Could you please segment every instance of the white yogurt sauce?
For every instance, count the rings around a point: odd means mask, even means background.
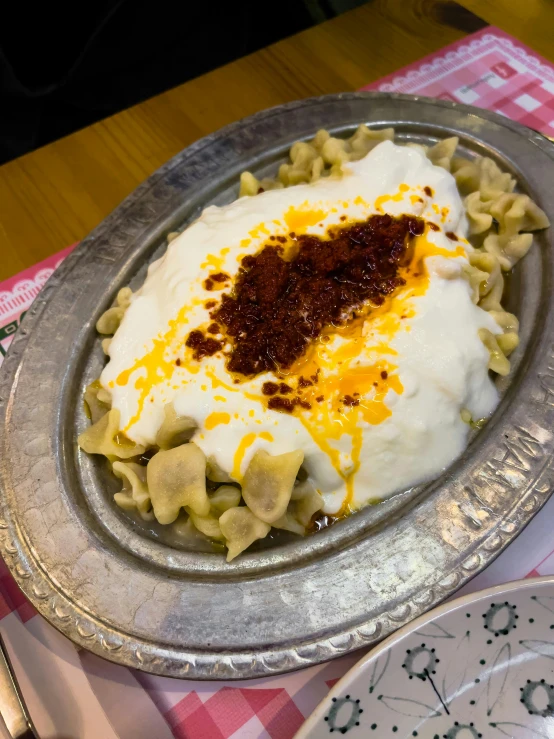
[[[346,504],[356,508],[437,476],[465,449],[469,427],[461,418],[461,409],[468,409],[475,419],[489,416],[499,401],[488,371],[488,352],[477,335],[481,327],[500,332],[492,318],[472,303],[470,286],[461,271],[470,247],[465,240],[467,227],[463,206],[452,175],[434,165],[417,150],[383,142],[361,161],[343,166],[345,176],[244,198],[222,208],[208,207],[202,216],[169,245],[165,256],[150,266],[145,284],[135,295],[109,348],[110,360],[102,374],[100,383],[112,394],[113,406],[120,411],[121,429],[134,441],[151,445],[163,420],[163,405],[172,402],[178,414],[193,417],[198,425],[193,441],[239,483],[253,454],[262,448],[275,455],[302,448],[308,475],[325,499],[325,513],[336,513]],[[441,228],[416,238],[428,276],[407,283],[386,310],[378,311],[353,333],[339,332],[311,350],[305,369],[321,367],[320,385],[308,391],[312,410],[296,409],[293,415],[269,410],[260,386],[276,378],[269,372],[236,385],[225,368],[225,357],[217,355],[195,362],[183,345],[190,331],[210,324],[206,301],[219,299],[222,292],[205,290],[204,280],[217,271],[235,276],[243,256],[257,253],[271,234],[306,233],[321,235],[344,215],[351,222],[379,212],[419,215]],[[359,389],[360,406],[347,408],[338,404],[339,395]],[[320,391],[326,396],[323,402],[313,401]],[[445,232],[454,232],[460,240],[452,241]],[[388,379],[380,379],[383,367]]]

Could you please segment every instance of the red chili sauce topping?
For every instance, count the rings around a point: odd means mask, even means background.
[[[207,356],[211,356],[219,351],[223,348],[224,342],[210,337],[206,338],[202,331],[198,330],[193,330],[188,336],[186,343],[186,346],[193,349],[193,358],[198,361]]]
[[[287,369],[306,351],[309,343],[317,338],[326,327],[344,325],[363,304],[382,305],[386,296],[405,283],[398,273],[399,268],[405,263],[411,238],[423,233],[425,224],[422,219],[405,215],[395,218],[386,214],[370,216],[366,221],[347,226],[330,229],[327,238],[309,235],[297,235],[295,247],[287,252],[273,241],[265,245],[257,254],[244,257],[230,294],[224,293],[218,307],[211,312],[212,321],[220,325],[230,347],[227,363],[228,371],[251,377],[263,372]],[[186,345],[194,349],[193,357],[197,360],[220,351],[224,343],[195,330],[189,334]],[[275,383],[265,383],[263,392],[270,396],[286,390]],[[271,397],[270,403],[284,405],[301,404],[297,399]],[[208,330],[215,333],[213,323]]]
[[[226,273],[219,273],[211,274],[204,282],[204,286],[207,291],[211,291],[215,289],[215,284],[225,283],[231,279]]]

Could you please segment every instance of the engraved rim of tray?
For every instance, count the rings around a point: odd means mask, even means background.
[[[540,233],[513,280],[522,336],[511,377],[498,383],[503,399],[493,418],[461,457],[438,481],[360,513],[312,538],[244,556],[228,568],[214,555],[179,552],[144,537],[117,512],[102,488],[96,462],[76,451],[75,434],[86,423],[81,408],[82,389],[102,361],[93,323],[121,285],[142,279],[140,268],[163,248],[163,236],[194,218],[204,204],[228,202],[236,193],[239,174],[244,168],[263,173],[278,162],[292,142],[324,127],[341,134],[361,123],[396,126],[400,137],[423,141],[458,134],[466,154],[488,153],[513,172],[554,222],[553,145],[539,134],[488,111],[448,102],[397,94],[347,93],[296,102],[253,115],[201,140],[181,152],[140,186],[66,259],[32,305],[8,352],[0,379],[0,547],[6,563],[24,593],[47,620],[77,644],[115,662],[157,674],[198,679],[249,678],[303,668],[372,644],[443,600],[483,568],[522,530],[551,494],[554,403],[554,313],[550,299],[553,270],[551,231]]]

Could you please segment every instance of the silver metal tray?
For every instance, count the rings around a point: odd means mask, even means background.
[[[175,549],[159,530],[146,531],[118,510],[111,501],[115,486],[100,460],[79,453],[74,439],[86,423],[81,402],[84,386],[99,374],[103,359],[93,324],[123,284],[140,285],[148,262],[163,250],[165,234],[193,220],[208,203],[224,204],[236,198],[239,172],[247,168],[261,175],[275,170],[294,140],[310,137],[320,126],[345,135],[361,123],[395,126],[399,139],[427,142],[458,134],[464,155],[488,154],[517,176],[520,186],[544,208],[554,223],[554,146],[539,135],[492,113],[450,103],[398,95],[350,93],[302,101],[267,111],[230,126],[184,150],[144,183],[70,255],[33,304],[6,358],[0,384],[0,549],[17,582],[42,615],[77,644],[118,663],[169,676],[212,679],[248,678],[305,667],[373,643],[445,598],[489,563],[517,535],[550,495],[553,480],[554,358],[554,313],[551,300],[553,257],[550,231],[541,233],[511,280],[509,304],[521,319],[521,345],[514,358],[512,376],[499,383],[503,401],[489,425],[474,438],[466,453],[436,483],[412,490],[301,541],[280,539],[227,565],[220,554]]]

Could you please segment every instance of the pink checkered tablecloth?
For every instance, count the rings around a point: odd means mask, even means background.
[[[361,89],[416,94],[473,105],[494,111],[554,137],[554,66],[512,37],[496,28],[489,27],[374,83]]]
[[[266,739],[290,739],[329,689],[362,655],[357,654],[292,674],[236,683],[182,681],[151,676],[114,665],[75,647],[43,620],[20,592],[4,564],[0,562],[0,629],[8,646],[33,718],[43,739],[172,739]],[[488,28],[365,88],[440,97],[488,108],[554,137],[554,67],[515,39],[495,28]],[[554,573],[554,542],[550,514],[554,514],[553,497],[517,540],[497,560],[461,591],[467,592],[522,577]],[[0,364],[23,315],[52,272],[73,247],[69,247],[53,257],[0,284]]]

